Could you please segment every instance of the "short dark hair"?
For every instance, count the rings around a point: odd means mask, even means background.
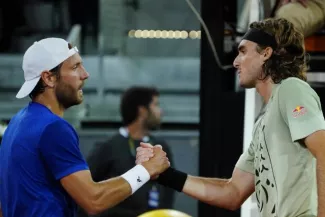
[[[143,107],[149,108],[149,106],[152,101],[154,96],[159,96],[159,93],[157,89],[153,87],[149,87],[133,86],[125,91],[121,98],[120,109],[123,124],[126,126],[130,124],[135,121],[138,116],[138,110],[140,106],[145,106]]]
[[[261,77],[262,81],[269,76],[271,77],[274,83],[280,83],[284,79],[291,77],[296,77],[302,80],[306,81],[307,61],[306,54],[304,46],[304,38],[303,33],[298,30],[292,23],[285,19],[281,18],[270,18],[260,21],[254,22],[250,24],[250,28],[261,30],[275,37],[278,45],[276,49],[273,52],[272,56],[267,60],[263,66],[264,76]],[[257,50],[259,53],[266,48],[266,46],[258,45]]]
[[[45,91],[46,86],[43,81],[41,77],[40,79],[35,87],[29,95],[30,98],[33,99],[37,96]],[[60,64],[54,68],[50,70],[51,73],[59,79],[60,77],[60,71],[63,64],[62,62],[61,64]]]

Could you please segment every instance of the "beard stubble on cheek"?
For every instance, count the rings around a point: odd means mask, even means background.
[[[161,121],[160,117],[157,116],[153,114],[150,114],[150,115],[147,121],[147,125],[148,129],[152,130],[156,130],[160,128],[161,122]]]
[[[68,84],[66,84],[61,81],[57,87],[55,91],[56,96],[58,101],[62,106],[65,110],[66,109],[72,106],[80,104],[83,100],[83,96],[80,96],[79,94],[79,90],[75,88]]]

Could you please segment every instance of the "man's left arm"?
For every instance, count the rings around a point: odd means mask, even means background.
[[[318,200],[318,217],[325,217],[325,139],[325,122],[319,97],[313,89],[307,84],[296,79],[285,80],[280,87],[279,92],[279,106],[282,117],[289,127],[292,141],[301,143],[306,146],[316,159],[317,163],[317,178]]]
[[[306,138],[304,142],[310,151],[314,156],[316,159],[317,165],[316,169],[317,175],[317,180],[318,202],[318,217],[325,217],[325,205],[324,207],[325,201],[325,130],[319,130],[312,134],[307,137]]]

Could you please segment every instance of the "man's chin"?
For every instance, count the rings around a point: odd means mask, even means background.
[[[79,105],[83,102],[83,99],[78,99],[73,102],[68,103],[70,104],[65,104],[65,109],[71,108],[71,107]]]
[[[252,84],[243,82],[240,82],[240,87],[247,89],[255,88],[256,87]]]
[[[79,98],[76,103],[76,105],[77,105],[81,104],[84,100],[83,97],[81,98]]]
[[[80,95],[78,94],[75,101],[75,104],[78,105],[82,103],[84,99],[83,95]]]
[[[161,125],[155,125],[157,126],[153,126],[149,127],[150,131],[156,131],[160,129]]]

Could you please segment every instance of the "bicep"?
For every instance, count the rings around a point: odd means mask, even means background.
[[[234,171],[233,172],[232,177],[230,181],[231,184],[235,189],[239,197],[241,201],[240,202],[241,205],[255,190],[255,178],[254,174],[247,172],[235,167]]]
[[[84,171],[80,171],[76,172],[64,177],[60,180],[61,184],[63,187],[71,197],[75,200],[77,204],[84,208],[90,205],[89,201],[91,201],[92,197],[93,194],[94,196],[94,183],[91,177],[90,171],[88,170],[82,170]]]
[[[254,145],[253,141],[252,141],[249,147],[240,157],[234,169],[232,174],[232,178],[230,180],[231,185],[238,196],[239,202],[241,205],[255,190],[255,176],[254,172],[255,172],[254,160],[255,156]]]
[[[325,129],[325,124],[320,102],[319,98],[315,92],[308,85],[304,84],[305,83],[289,81],[280,87],[278,95],[279,95],[279,110],[283,118],[289,129],[291,135],[292,143],[305,138],[318,130]]]
[[[317,131],[308,136],[304,139],[304,143],[309,150],[313,155],[314,157],[318,159],[320,157],[325,157],[325,130],[321,130]]]
[[[60,180],[63,176],[64,177],[81,170],[88,170],[88,166],[85,161],[80,151],[78,141],[76,136],[72,129],[65,125],[60,122],[55,122],[47,127],[44,131],[41,137],[39,144],[40,153],[44,160],[46,167],[53,175],[56,180]]]

